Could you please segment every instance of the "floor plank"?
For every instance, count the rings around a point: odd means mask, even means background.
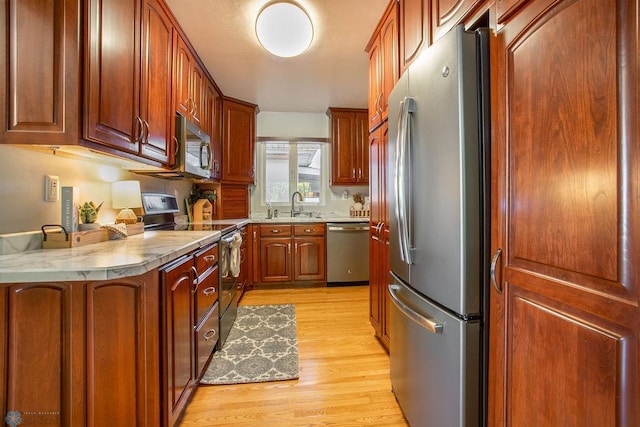
[[[368,286],[320,288],[255,290],[245,293],[240,305],[295,304],[296,308],[299,361],[299,380],[235,385],[200,386],[186,409],[180,425],[184,427],[227,426],[241,427],[300,426],[364,426],[407,427],[406,422],[391,391],[388,355],[374,336],[369,320]]]

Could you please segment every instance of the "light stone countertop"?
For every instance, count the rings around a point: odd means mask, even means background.
[[[107,280],[118,278],[136,276],[159,267],[193,251],[219,240],[220,231],[166,231],[149,231],[123,239],[112,240],[69,249],[35,249],[0,255],[0,283],[15,283],[61,281],[76,281]],[[246,224],[294,223],[363,222],[368,222],[369,218],[326,215],[319,218],[302,216],[293,218],[286,216],[268,219],[263,216],[257,216],[247,219],[213,221],[213,223],[234,223],[239,227]],[[24,239],[32,246],[34,239],[39,241],[42,236],[38,233],[25,233]]]
[[[134,235],[127,238],[107,241],[74,248],[56,249],[43,249],[8,255],[0,255],[0,283],[13,283],[63,281],[107,280],[140,275],[163,265],[220,239],[220,231],[146,231],[142,234]]]

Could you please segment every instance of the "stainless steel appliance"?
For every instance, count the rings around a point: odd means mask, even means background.
[[[387,289],[392,300],[390,357],[392,388],[407,420],[413,426],[482,426],[486,417],[487,329],[485,325],[488,302],[486,269],[489,239],[489,180],[488,31],[466,32],[460,25],[422,52],[397,83],[389,98],[390,245],[391,282]]]
[[[206,230],[221,231],[221,237],[219,244],[219,266],[218,270],[220,275],[219,303],[220,325],[220,335],[217,345],[218,350],[222,347],[237,316],[237,307],[240,296],[236,286],[237,278],[240,274],[240,246],[243,241],[235,223],[196,223],[175,224],[173,215],[180,212],[175,195],[156,193],[142,193],[142,198],[145,214],[143,218],[145,223],[145,230],[201,231]]]
[[[327,223],[327,284],[331,285],[364,283],[369,281],[369,238],[368,234],[369,226],[367,222],[361,223]]]
[[[151,169],[131,170],[131,172],[162,178],[194,178],[198,179],[211,177],[212,152],[210,140],[210,136],[203,131],[199,126],[180,115],[176,113],[175,122],[175,135],[174,142],[176,145],[176,167],[170,170],[158,169]]]

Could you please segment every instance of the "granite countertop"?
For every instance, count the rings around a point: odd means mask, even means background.
[[[26,252],[0,256],[0,283],[15,283],[61,281],[108,280],[116,278],[137,276],[160,266],[220,239],[220,231],[146,231],[142,234],[134,235],[127,238],[107,241],[74,248],[30,250]]]

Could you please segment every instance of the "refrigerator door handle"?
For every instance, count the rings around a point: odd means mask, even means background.
[[[411,320],[431,333],[438,334],[443,332],[444,325],[433,318],[427,317],[417,312],[399,299],[395,292],[401,289],[401,287],[397,285],[389,284],[388,287],[392,301],[397,308]]]
[[[394,181],[395,190],[397,198],[395,206],[395,211],[398,224],[398,235],[400,250],[400,257],[402,261],[409,265],[413,263],[411,245],[412,240],[410,222],[409,214],[410,216],[411,179],[412,175],[411,162],[408,158],[407,152],[410,148],[411,137],[410,118],[410,114],[416,111],[415,100],[409,97],[405,97],[400,103],[400,108],[396,141],[396,151]]]

